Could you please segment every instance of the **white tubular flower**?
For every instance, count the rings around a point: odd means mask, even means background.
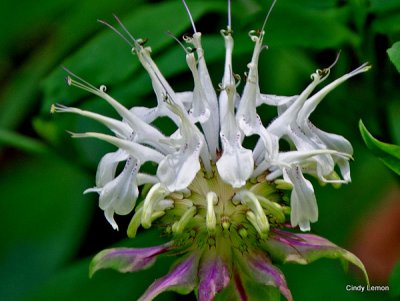
[[[130,213],[134,207],[139,193],[136,181],[136,177],[139,167],[138,160],[131,157],[129,157],[124,169],[116,178],[106,184],[99,193],[99,206],[104,211],[107,221],[111,224],[113,228],[117,230],[118,227],[113,217],[114,213],[121,215],[125,215]]]
[[[299,167],[297,166],[291,168],[284,168],[283,171],[284,176],[284,180],[292,184],[293,188],[291,195],[291,216],[290,218],[292,226],[299,226],[302,231],[310,231],[310,222],[316,222],[318,219],[318,209],[314,192],[311,182],[305,179]]]
[[[210,115],[210,109],[208,105],[202,84],[200,80],[196,64],[196,59],[193,53],[188,53],[186,56],[187,63],[190,70],[191,70],[194,81],[194,89],[192,94],[191,92],[192,99],[191,104],[192,102],[192,107],[189,112],[194,122],[198,121],[203,124],[209,119]]]
[[[192,38],[187,38],[187,42],[192,44],[195,47],[198,59],[198,75],[201,86],[203,89],[202,101],[206,102],[209,110],[209,116],[207,120],[202,125],[209,150],[212,159],[216,162],[216,154],[219,149],[219,131],[220,127],[217,95],[213,87],[211,80],[205,61],[204,55],[204,51],[201,44],[201,33],[195,32]]]
[[[115,152],[111,152],[103,156],[98,165],[96,176],[96,186],[100,188],[105,186],[109,182],[114,179],[117,167],[119,163],[128,159],[129,155],[123,149],[119,149]]]
[[[218,97],[209,74],[201,41],[201,35],[192,22],[194,34],[183,38],[193,49],[184,47],[189,72],[193,78],[193,90],[176,92],[164,77],[151,56],[151,47],[145,47],[143,39],[135,39],[117,18],[123,32],[104,22],[127,42],[150,77],[156,100],[154,106],[126,108],[107,93],[105,86],[95,87],[69,71],[68,84],[81,88],[98,96],[108,103],[120,115],[121,121],[97,113],[58,105],[52,107],[51,112],[72,113],[95,120],[110,129],[115,136],[98,133],[71,134],[79,138],[94,138],[105,141],[117,147],[116,151],[105,155],[97,167],[96,186],[85,191],[100,194],[100,205],[111,225],[117,230],[114,213],[121,215],[128,214],[134,209],[141,185],[152,185],[142,207],[137,208],[130,232],[134,236],[139,226],[150,227],[152,222],[173,209],[180,222],[175,221],[170,231],[180,233],[194,220],[204,220],[209,233],[218,232],[218,222],[227,230],[230,226],[230,217],[220,212],[233,212],[236,207],[261,237],[268,237],[270,221],[268,215],[274,213],[272,224],[277,221],[282,222],[290,211],[285,209],[291,207],[290,223],[304,231],[310,230],[310,224],[318,220],[318,210],[312,183],[303,176],[312,176],[323,182],[335,184],[347,183],[351,180],[349,163],[353,153],[351,143],[341,136],[320,130],[309,121],[310,116],[325,96],[335,88],[352,77],[368,70],[370,66],[365,64],[327,85],[318,92],[313,93],[317,86],[327,79],[333,66],[319,70],[311,75],[312,82],[297,96],[281,96],[261,93],[259,83],[259,58],[264,48],[264,25],[260,31],[251,31],[249,35],[254,47],[242,95],[237,92],[240,83],[233,69],[232,58],[234,43],[230,21],[226,30],[221,31],[225,46],[225,62],[223,76]],[[265,183],[274,186],[273,190],[291,190],[290,202],[273,205],[258,190],[261,185],[265,189]],[[175,123],[178,129],[168,137],[151,123],[161,117],[167,117]],[[273,106],[278,116],[272,121],[263,121],[256,109],[262,105]],[[252,135],[259,136],[259,141],[252,149],[243,147],[244,137]],[[145,174],[140,169],[145,162],[153,162],[157,167],[155,174]],[[293,148],[285,153],[278,148],[280,139],[286,139]],[[125,164],[123,171],[117,175],[118,164]],[[246,229],[238,227],[241,236],[246,236]],[[340,170],[341,178],[334,170]]]
[[[257,99],[261,97],[258,79],[258,62],[260,53],[262,49],[262,43],[264,34],[263,30],[258,37],[253,30],[249,35],[252,41],[255,42],[255,46],[251,62],[248,65],[249,70],[245,87],[244,86],[243,94],[240,101],[236,115],[236,119],[240,128],[246,136],[256,134],[260,136],[266,150],[266,155],[267,159],[274,159],[278,152],[278,145],[276,137],[273,137],[263,126],[261,120],[256,111]]]
[[[234,110],[234,101],[236,94],[236,88],[234,78],[232,71],[232,62],[233,40],[230,29],[221,31],[224,38],[226,51],[224,75],[221,88],[222,90],[219,98],[220,106],[220,110],[221,130],[220,135],[223,152],[220,158],[216,163],[218,171],[222,179],[236,188],[244,185],[251,175],[253,171],[254,162],[251,150],[243,148],[241,144],[242,140],[242,134],[236,122]]]
[[[204,142],[204,137],[193,123],[189,119],[186,113],[173,102],[169,103],[169,107],[180,119],[180,138],[178,150],[173,153],[167,155],[160,163],[157,171],[157,175],[161,182],[171,191],[181,190],[187,187],[193,180],[200,168],[199,156],[204,155],[203,162],[208,165],[209,169],[210,160],[208,156],[208,150],[205,151]]]

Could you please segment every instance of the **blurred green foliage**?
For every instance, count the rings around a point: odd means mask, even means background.
[[[174,88],[179,91],[192,88],[184,53],[174,40],[164,34],[168,30],[178,37],[192,30],[181,1],[129,1],[59,0],[17,1],[3,0],[0,5],[0,25],[2,36],[0,47],[0,184],[2,217],[0,221],[0,300],[10,301],[81,300],[135,300],[155,278],[168,270],[170,259],[164,258],[148,271],[125,275],[110,271],[101,272],[91,280],[87,278],[89,257],[123,238],[130,217],[119,217],[121,233],[113,232],[103,218],[94,195],[81,195],[84,189],[93,185],[96,165],[100,157],[113,148],[98,141],[72,141],[64,131],[69,130],[76,132],[105,129],[89,120],[67,115],[49,116],[51,103],[73,105],[114,116],[114,112],[105,103],[82,91],[67,87],[64,82],[63,65],[97,86],[106,84],[112,96],[128,107],[139,105],[152,106],[155,102],[149,79],[126,44],[110,30],[95,20],[102,19],[114,24],[112,13],[117,14],[135,37],[149,38],[155,60]],[[369,213],[374,212],[387,192],[397,184],[398,179],[377,160],[363,145],[357,125],[361,117],[369,129],[383,141],[400,143],[400,77],[387,55],[386,50],[400,39],[400,2],[396,0],[279,0],[267,24],[266,43],[270,48],[262,54],[260,65],[260,85],[264,93],[291,95],[300,93],[309,81],[309,76],[315,69],[329,66],[334,60],[337,52],[341,50],[340,60],[332,71],[331,78],[336,78],[368,60],[373,66],[372,70],[346,83],[329,95],[312,116],[312,121],[323,129],[343,135],[353,143],[355,151],[352,173],[353,183],[337,190],[330,187],[316,188],[321,218],[312,231],[348,248]],[[343,273],[338,262],[323,260],[307,266],[282,266],[295,300],[315,301],[324,300],[393,300],[388,293],[359,293],[346,291],[345,285],[359,283],[352,273]],[[192,1],[188,2],[198,30],[202,32],[206,59],[216,87],[222,75],[224,48],[218,30],[226,26],[226,10],[224,1]],[[257,0],[232,0],[232,16],[235,41],[234,60],[235,73],[244,74],[254,45],[247,36],[249,30],[260,28],[271,1]],[[132,241],[123,240],[122,245],[150,246],[160,243],[161,238],[152,231],[140,234]],[[263,107],[260,113],[265,123],[276,114],[273,108]],[[167,294],[157,300],[186,300],[190,298]],[[159,126],[166,129],[169,125],[161,122]]]
[[[368,131],[361,120],[359,124],[361,134],[367,146],[375,156],[376,156],[389,168],[399,175],[400,175],[400,146],[395,145],[393,144],[389,144],[381,142],[373,137]]]

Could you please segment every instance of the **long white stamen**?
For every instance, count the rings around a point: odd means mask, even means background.
[[[66,78],[68,86],[69,85],[74,85],[74,83],[80,84],[71,78],[75,78],[80,81],[82,86],[86,87],[85,90],[89,89],[97,90],[97,88],[74,73],[64,66],[62,67],[71,77]]]
[[[261,29],[261,33],[263,33],[267,22],[272,11],[277,1],[278,0],[274,0],[270,7],[270,8],[267,14],[262,27]]]
[[[189,53],[189,52],[187,48],[187,47],[184,46],[181,41],[169,31],[167,31],[166,34],[175,40],[182,48],[185,52],[187,56]]]
[[[114,13],[113,15],[114,17],[119,24],[125,32],[134,43],[137,43],[136,39],[132,36],[132,35],[127,29],[119,18]]]
[[[99,19],[98,22],[102,24],[107,26],[108,27],[112,30],[126,42],[126,43],[132,47],[135,45],[130,41],[120,32],[113,26],[111,25],[105,21]]]
[[[197,32],[194,21],[193,20],[193,19],[187,4],[185,0],[182,0],[184,6],[186,10],[189,17],[190,21],[191,22],[194,33],[196,33]]]
[[[231,21],[231,2],[232,1],[228,0],[228,23],[227,27],[229,30],[233,27],[230,26],[232,26]]]

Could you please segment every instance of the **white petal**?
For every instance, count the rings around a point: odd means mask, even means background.
[[[202,125],[205,135],[207,144],[209,149],[209,153],[214,161],[216,160],[216,153],[219,148],[218,142],[219,140],[219,112],[217,96],[208,71],[205,60],[204,55],[204,51],[201,44],[201,33],[197,32],[193,36],[191,41],[196,51],[198,59],[198,73],[201,85],[202,85],[204,93],[205,101],[207,102],[210,113],[208,120],[204,123]]]
[[[336,134],[328,133],[317,128],[310,123],[308,123],[309,127],[313,134],[315,134],[327,147],[327,148],[335,150],[339,152],[345,153],[351,156],[353,153],[353,149],[351,143],[346,139],[342,136]]]
[[[114,230],[119,230],[119,228],[114,218],[114,211],[112,207],[110,207],[104,210],[104,214],[106,219],[107,220]]]
[[[140,186],[146,184],[155,184],[159,182],[159,179],[155,176],[143,173],[138,173],[137,176],[137,185]]]
[[[236,188],[244,185],[253,172],[254,164],[252,153],[250,150],[243,148],[241,144],[242,140],[242,134],[236,122],[234,114],[234,99],[236,92],[234,77],[232,71],[232,60],[233,40],[230,31],[222,31],[225,42],[226,49],[224,74],[222,82],[222,90],[219,97],[220,112],[221,128],[220,135],[223,151],[221,156],[216,164],[219,173],[222,179]]]
[[[164,114],[169,117],[176,123],[179,121],[175,117],[166,110],[165,98],[167,97],[183,110],[186,110],[180,98],[176,96],[176,94],[167,81],[151,57],[151,49],[148,47],[144,47],[135,41],[135,50],[140,62],[147,72],[150,78],[152,83],[153,89],[156,95],[158,104],[158,108],[160,116],[164,116]]]
[[[130,109],[130,111],[131,112],[143,121],[148,124],[152,123],[157,117],[159,117],[158,107],[153,108],[141,107],[134,107]]]
[[[299,112],[297,118],[297,122],[301,127],[309,118],[310,114],[314,111],[317,106],[327,94],[339,85],[347,80],[352,77],[358,74],[366,71],[370,69],[370,66],[367,64],[365,64],[347,74],[337,79],[312,96],[311,98],[307,100],[303,107]]]
[[[223,180],[231,185],[236,188],[243,186],[250,177],[253,171],[254,165],[253,157],[251,151],[242,147],[240,143],[240,138],[236,140],[228,140],[221,132],[221,139],[223,147],[223,153],[219,160],[216,163],[219,174]]]
[[[292,126],[294,127],[290,127],[290,131],[288,131],[288,136],[295,146],[297,150],[302,151],[311,151],[323,149],[326,149],[326,145],[322,143],[318,137],[314,135],[306,134],[302,129],[297,126]],[[322,177],[329,174],[333,172],[335,163],[331,155],[325,154],[321,154],[313,158],[317,163],[317,168],[319,176],[322,181]]]
[[[210,113],[210,109],[206,100],[203,88],[198,75],[198,71],[196,65],[196,61],[193,53],[186,54],[187,63],[192,73],[194,82],[194,90],[192,96],[192,106],[190,110],[190,114],[194,121],[195,122],[199,121],[200,123],[204,123],[209,119]]]
[[[282,137],[287,131],[289,125],[293,123],[296,119],[300,110],[303,106],[307,98],[321,81],[321,79],[318,75],[313,77],[313,82],[309,84],[305,90],[298,96],[292,104],[267,127],[267,131],[274,135],[278,137]]]
[[[343,137],[339,135],[334,134],[325,132],[315,127],[309,123],[310,130],[317,136],[318,136],[321,141],[325,143],[328,148],[336,150],[339,152],[345,153],[351,156],[353,153],[353,149],[349,141]],[[338,165],[340,169],[343,179],[347,182],[351,182],[350,172],[349,159],[338,157],[340,158],[333,158]]]
[[[186,92],[179,92],[175,93],[176,97],[178,100],[178,101],[182,102],[187,112],[188,111],[189,111],[192,106],[193,100],[193,92],[189,91],[184,91]]]
[[[289,182],[293,185],[293,189],[291,195],[291,222],[292,226],[299,226],[302,231],[310,231],[310,222],[316,222],[318,219],[318,209],[314,192],[312,185],[309,181],[305,179],[301,171],[298,167],[294,167],[296,168],[284,169],[284,177],[285,181]]]
[[[173,191],[184,189],[191,183],[200,168],[200,161],[199,157],[201,157],[206,170],[211,171],[210,160],[208,150],[204,147],[205,145],[204,136],[200,131],[191,121],[187,113],[174,103],[170,102],[168,105],[169,109],[177,115],[180,119],[179,128],[180,137],[179,145],[179,149],[175,152],[166,156],[160,163],[157,171],[157,175],[161,183],[166,186],[168,190]]]
[[[72,113],[87,117],[95,120],[105,125],[118,136],[126,138],[130,136],[133,130],[126,124],[118,120],[108,117],[92,112],[76,108],[68,107],[60,105],[56,105],[52,107],[52,111],[59,112]]]
[[[233,115],[233,101],[232,96],[229,100],[226,91],[222,91],[220,96],[221,114],[226,114],[221,116],[221,132],[220,134],[223,152],[220,158],[216,163],[218,171],[222,179],[234,187],[239,187],[243,186],[252,174],[254,166],[253,156],[251,151],[242,147],[241,143],[242,135],[236,123],[236,121]]]
[[[255,43],[252,59],[248,66],[249,69],[246,82],[240,102],[237,110],[236,117],[237,122],[240,128],[246,136],[258,133],[259,129],[262,125],[261,121],[256,111],[256,98],[259,93],[258,72],[258,65],[259,55],[261,51],[263,33],[258,37],[252,34],[251,38]]]
[[[114,213],[121,215],[129,214],[134,208],[138,194],[138,189],[136,181],[136,175],[140,165],[139,162],[131,157],[129,158],[123,171],[113,180],[105,185],[101,191],[99,201],[100,208],[104,210],[107,218],[115,228],[115,225],[112,217]]]
[[[277,106],[288,105],[292,104],[295,99],[298,98],[298,95],[292,96],[282,96],[266,94],[258,94],[257,97],[256,101],[256,105],[257,107],[261,105],[262,104],[266,104],[272,106]]]
[[[99,133],[89,132],[80,134],[72,133],[72,138],[88,138],[86,137],[96,138],[105,141],[118,147],[124,150],[129,154],[138,159],[143,163],[150,161],[158,163],[165,157],[157,151],[150,148],[134,142],[125,140],[108,135],[103,134]]]
[[[166,138],[159,130],[143,121],[132,112],[134,111],[130,111],[109,95],[105,91],[105,89],[101,89],[97,94],[109,103],[121,116],[126,123],[131,127],[132,131],[136,136],[136,140],[141,143],[145,143],[150,145],[166,154],[169,150],[165,144],[160,144],[159,141]]]
[[[272,165],[283,166],[300,165],[307,160],[316,156],[324,154],[331,155],[336,155],[342,158],[348,158],[347,154],[343,153],[340,153],[335,150],[325,149],[314,149],[316,150],[308,151],[293,151],[283,152],[279,153],[278,157],[276,162],[272,162]]]
[[[188,146],[183,148],[178,152],[171,154],[167,155],[160,163],[157,170],[157,176],[162,183],[171,191],[181,190],[189,186],[195,177],[200,168],[199,156],[201,144],[190,147]]]
[[[128,155],[123,149],[119,149],[115,152],[108,153],[103,156],[98,165],[96,175],[96,187],[102,187],[112,180],[114,179],[117,166],[119,162],[124,161],[128,159]]]
[[[91,187],[93,188],[89,188],[84,191],[83,194],[94,192],[100,194],[102,189],[103,188],[95,187]]]

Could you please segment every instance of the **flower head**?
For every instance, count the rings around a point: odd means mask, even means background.
[[[309,121],[309,116],[328,93],[344,81],[370,68],[368,64],[364,64],[312,94],[316,87],[329,76],[331,67],[312,72],[311,83],[297,96],[279,96],[260,93],[258,76],[258,60],[263,49],[264,29],[250,32],[249,36],[254,48],[242,94],[238,93],[240,83],[231,65],[234,42],[230,20],[227,29],[221,31],[225,44],[225,64],[218,95],[210,78],[201,41],[201,33],[197,31],[193,22],[194,35],[183,38],[194,50],[184,48],[188,67],[193,77],[194,91],[176,92],[164,77],[151,57],[151,48],[145,46],[144,40],[134,38],[117,18],[123,29],[122,33],[107,23],[103,22],[127,41],[150,78],[157,102],[155,107],[142,107],[126,108],[106,92],[105,86],[96,88],[69,71],[68,84],[84,89],[100,97],[113,107],[122,121],[84,110],[57,105],[52,107],[52,111],[78,114],[96,120],[110,129],[115,135],[96,133],[71,134],[76,138],[95,138],[115,145],[117,150],[104,156],[97,167],[96,186],[85,191],[99,193],[100,206],[112,227],[119,229],[113,215],[125,215],[135,211],[128,229],[128,236],[134,237],[139,227],[147,228],[156,225],[172,237],[171,242],[160,246],[141,249],[109,249],[98,254],[92,262],[91,273],[104,268],[113,268],[123,272],[131,272],[149,267],[161,253],[186,254],[166,276],[155,281],[144,294],[141,300],[151,300],[163,291],[173,289],[185,294],[196,288],[199,300],[212,300],[219,291],[244,301],[250,296],[249,283],[254,281],[257,285],[276,287],[288,301],[292,299],[283,274],[271,263],[276,260],[305,264],[321,257],[342,258],[364,269],[362,263],[353,255],[322,238],[311,234],[296,234],[288,230],[298,226],[303,231],[310,231],[310,224],[318,220],[318,209],[313,187],[305,175],[314,177],[323,182],[336,184],[350,182],[349,160],[353,157],[351,144],[343,137],[320,130]],[[160,117],[169,117],[177,127],[176,132],[168,136],[154,126],[153,121]],[[257,107],[263,105],[276,107],[277,117],[267,125],[257,113]],[[152,162],[158,166],[155,174],[145,174],[140,169],[145,162]],[[258,141],[252,149],[243,146],[244,137],[252,135],[258,136]],[[151,186],[141,203],[136,205],[140,189],[145,183]],[[289,151],[281,151],[278,144],[281,139],[288,141],[293,148]],[[125,168],[117,175],[117,166],[123,161]]]

